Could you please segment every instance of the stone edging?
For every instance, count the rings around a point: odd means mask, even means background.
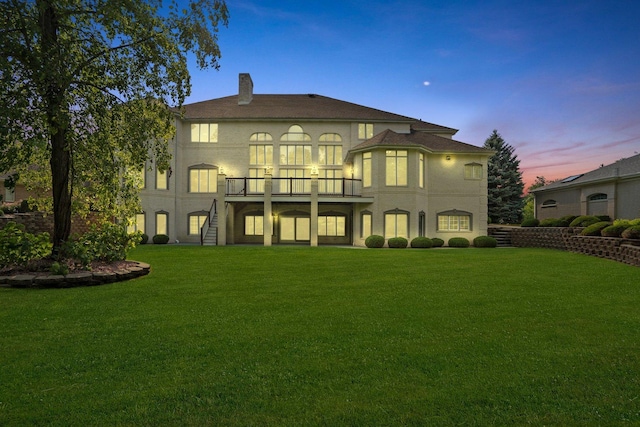
[[[0,276],[0,287],[29,288],[66,288],[84,286],[92,286],[123,281],[146,275],[150,272],[150,265],[145,263],[130,260],[128,261],[136,264],[113,272],[98,272],[84,271],[62,275],[45,275],[25,274],[10,276]]]

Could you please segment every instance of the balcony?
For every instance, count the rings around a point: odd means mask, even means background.
[[[317,178],[318,184],[318,197],[343,198],[361,197],[362,183],[360,179],[337,178]],[[264,196],[265,192],[265,178],[225,178],[225,195],[232,197]],[[311,185],[313,178],[270,178],[272,185],[271,196],[286,196],[290,197],[311,195]]]

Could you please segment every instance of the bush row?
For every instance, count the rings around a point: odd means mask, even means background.
[[[411,248],[423,248],[442,247],[445,243],[443,239],[438,238],[416,237],[410,241]],[[497,241],[493,237],[487,236],[479,236],[473,239],[473,247],[494,248],[497,246]],[[371,235],[365,239],[365,245],[369,248],[382,248],[385,243],[385,237],[378,235]],[[456,248],[465,248],[470,246],[469,239],[462,237],[453,237],[447,241],[449,247]],[[388,248],[405,248],[409,246],[409,242],[406,238],[400,237],[388,238]]]
[[[619,237],[630,239],[640,239],[640,218],[632,220],[619,219],[612,222],[609,216],[597,216],[583,215],[581,216],[567,216],[557,219],[551,218],[540,221],[536,219],[528,219],[522,222],[521,227],[582,227],[586,228],[580,234],[586,236]]]

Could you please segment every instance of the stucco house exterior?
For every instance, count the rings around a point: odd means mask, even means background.
[[[245,244],[363,245],[369,234],[380,234],[386,238],[401,236],[410,239],[419,236],[448,238],[461,235],[470,239],[487,232],[487,161],[492,151],[454,140],[455,129],[315,94],[281,95],[254,94],[251,75],[239,74],[239,94],[186,105],[176,115],[176,134],[170,144],[172,154],[171,167],[165,174],[154,170],[152,164],[147,165],[141,197],[143,210],[132,223],[130,229],[138,229],[149,235],[167,234],[172,241],[222,245]]]
[[[535,201],[535,214],[537,219],[558,218],[570,215],[607,215],[612,219],[632,219],[640,217],[640,153],[631,157],[622,159],[616,162],[582,174],[574,175],[548,185],[533,190]]]

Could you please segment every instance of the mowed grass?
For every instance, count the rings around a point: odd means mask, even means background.
[[[640,423],[640,269],[583,255],[539,249],[484,249],[372,250],[352,248],[143,246],[133,251],[129,257],[152,264],[152,274],[132,281],[90,288],[38,290],[0,289],[0,425],[129,425],[134,426],[275,425],[618,425]]]

